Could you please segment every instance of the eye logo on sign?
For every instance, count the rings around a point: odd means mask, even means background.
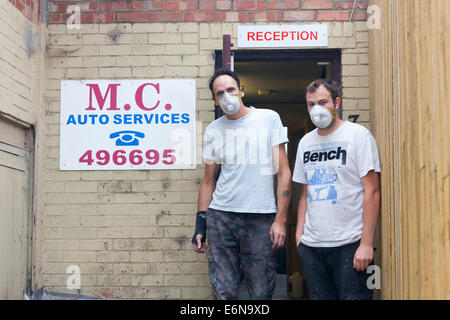
[[[140,132],[128,130],[124,131],[120,131],[112,133],[108,136],[112,139],[116,139],[116,146],[138,146],[139,144],[139,139],[137,138],[144,138],[145,134]]]

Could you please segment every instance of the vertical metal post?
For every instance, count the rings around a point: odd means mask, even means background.
[[[229,35],[223,35],[223,39],[222,60],[222,68],[224,68],[228,70],[232,70],[231,59],[231,45],[232,47],[231,40],[231,36]],[[215,108],[215,119],[220,118],[224,114],[221,108],[217,106]]]
[[[231,70],[231,45],[232,47],[231,40],[231,36],[229,35],[223,35],[223,42],[222,61],[222,67],[228,70]]]

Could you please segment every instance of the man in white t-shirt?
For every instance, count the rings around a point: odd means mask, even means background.
[[[375,140],[369,130],[358,124],[341,120],[337,115],[341,101],[340,88],[334,83],[322,79],[312,82],[306,89],[307,106],[312,122],[318,127],[304,136],[299,143],[292,180],[302,184],[302,194],[299,202],[296,234],[297,248],[311,299],[372,299],[373,295],[367,284],[368,275],[366,270],[373,261],[374,243],[374,235],[379,213],[380,201],[380,167],[378,151]]]
[[[275,284],[275,269],[274,251],[285,244],[287,212],[291,196],[291,174],[284,145],[288,140],[279,116],[276,112],[266,109],[259,109],[245,106],[242,101],[244,93],[240,88],[240,82],[236,72],[222,69],[215,72],[209,84],[216,105],[221,107],[225,114],[208,125],[205,131],[203,149],[203,157],[205,161],[205,172],[199,191],[196,227],[192,241],[194,252],[203,253],[209,248],[209,276],[215,299],[237,299],[241,277],[244,277],[250,299],[271,299]],[[275,200],[274,179],[277,173],[277,196]],[[206,229],[208,233],[208,246],[205,242]],[[220,176],[215,180],[220,166]]]

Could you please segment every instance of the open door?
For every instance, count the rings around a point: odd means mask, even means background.
[[[232,63],[241,80],[241,87],[245,93],[244,100],[245,105],[260,108],[272,109],[280,115],[283,125],[288,128],[288,134],[289,142],[287,146],[290,166],[293,172],[298,144],[303,135],[314,128],[307,111],[305,96],[306,85],[319,78],[341,81],[341,50],[327,49],[318,50],[314,49],[274,50],[233,50],[232,55]],[[288,214],[286,247],[277,251],[277,286],[273,299],[304,299],[308,298],[306,286],[302,278],[303,272],[296,248],[295,237],[298,203],[301,192],[301,185],[293,182],[292,199]],[[216,68],[220,68],[223,64],[222,51],[216,50]],[[222,115],[221,110],[216,110],[216,118]]]

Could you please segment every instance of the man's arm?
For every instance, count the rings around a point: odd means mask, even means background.
[[[199,191],[198,200],[198,211],[207,211],[208,207],[212,200],[212,196],[215,189],[216,183],[216,177],[219,166],[216,163],[212,162],[209,164],[205,164],[204,176],[201,183]]]
[[[373,244],[374,236],[379,214],[380,204],[380,174],[371,170],[368,174],[361,179],[364,189],[363,212],[363,227],[360,245],[355,254],[353,263],[356,270],[359,271],[365,271],[373,259]]]
[[[198,200],[198,211],[207,211],[208,207],[212,200],[212,196],[216,186],[216,177],[219,165],[213,162],[205,163],[205,169],[204,176],[201,183],[199,191]],[[195,236],[198,244],[192,244],[195,252],[199,253],[203,253],[207,251],[207,247],[206,243],[201,244],[202,235],[199,234]]]
[[[278,249],[284,245],[286,234],[286,230],[287,214],[291,198],[291,173],[284,144],[280,144],[277,149],[274,150],[274,158],[275,166],[277,169],[277,212],[275,220],[270,231],[270,237],[273,244],[272,249]]]
[[[296,242],[297,246],[299,245],[302,234],[303,236],[304,230],[304,226],[306,218],[307,204],[307,184],[302,184],[302,191],[298,206],[297,216],[296,235]]]

